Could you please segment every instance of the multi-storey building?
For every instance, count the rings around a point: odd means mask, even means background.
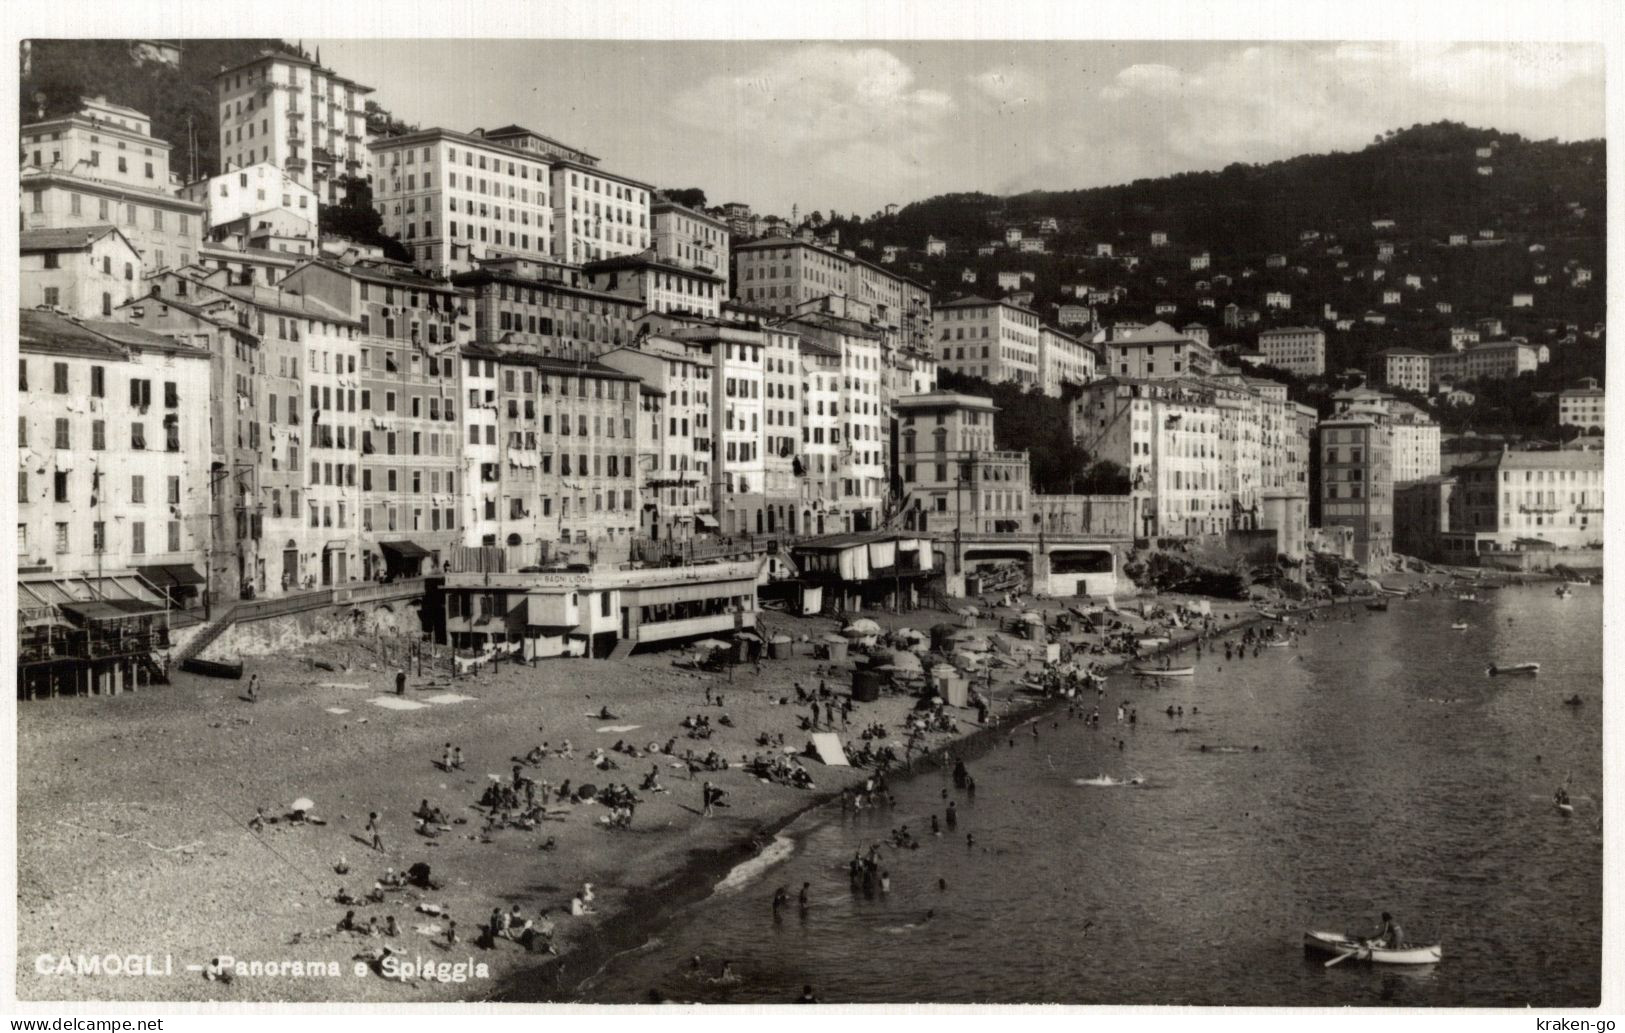
[[[1325,331],[1312,327],[1295,326],[1269,329],[1259,332],[1258,347],[1268,363],[1301,376],[1318,376],[1324,374],[1326,340]]]
[[[1586,377],[1581,379],[1581,387],[1564,390],[1558,394],[1558,426],[1574,426],[1588,431],[1592,430],[1601,431],[1606,428],[1605,413],[1605,392],[1599,387],[1596,378]]]
[[[142,273],[188,265],[198,253],[204,211],[199,204],[174,196],[169,165],[170,144],[150,136],[150,120],[138,111],[109,104],[101,98],[87,98],[80,112],[23,126],[20,131],[22,148],[20,228],[24,231],[113,225],[141,255]]]
[[[487,260],[509,257],[545,262],[554,252],[552,159],[546,154],[525,150],[484,135],[435,128],[373,141],[369,146],[374,166],[373,202],[382,217],[384,232],[397,237],[412,255],[415,266],[442,276],[469,271]]]
[[[582,269],[583,278],[589,288],[640,302],[648,311],[666,313],[684,313],[708,317],[719,316],[721,303],[726,299],[726,280],[695,268],[679,265],[645,254],[620,256],[588,263]]]
[[[1449,560],[1459,561],[1485,551],[1509,551],[1533,545],[1543,548],[1583,548],[1600,546],[1603,540],[1604,466],[1601,449],[1568,449],[1544,452],[1504,450],[1500,453],[1456,468],[1458,509],[1452,508],[1450,532],[1445,537],[1445,553]]]
[[[1393,387],[1425,394],[1431,386],[1432,357],[1429,353],[1407,348],[1390,348],[1379,353],[1376,357],[1376,368],[1373,372],[1381,382]]]
[[[462,451],[463,512],[459,523],[463,530],[463,544],[470,546],[503,547],[510,566],[516,569],[533,562],[535,543],[526,546],[522,538],[510,548],[503,540],[503,443],[498,440],[501,422],[498,395],[500,380],[496,358],[482,350],[465,346],[462,350],[461,386],[465,394],[462,409],[465,428]]]
[[[552,263],[511,260],[452,277],[452,283],[472,298],[476,339],[481,344],[496,344],[503,341],[545,357],[586,360],[623,345],[629,345],[637,338],[646,309],[640,300],[583,288],[578,271]]]
[[[1022,530],[1028,526],[1029,466],[1027,452],[994,449],[995,406],[990,399],[945,391],[898,398],[895,403],[899,424],[898,474],[903,488],[905,520],[911,529],[923,531],[993,532]]]
[[[336,203],[345,197],[345,178],[369,179],[373,172],[364,104],[372,88],[350,80],[295,54],[268,53],[220,71],[215,78],[215,99],[219,107],[219,152],[223,172],[265,161],[285,171],[299,183],[314,191],[321,203]]]
[[[932,345],[932,312],[929,287],[857,257],[855,253],[800,240],[769,238],[734,247],[733,256],[735,267],[731,282],[736,298],[750,306],[785,315],[794,313],[807,303],[823,299],[844,299],[865,306],[869,315],[864,319],[888,333],[887,348],[906,346],[928,351]],[[829,307],[829,311],[855,319],[851,312],[840,307]]]
[[[842,388],[841,353],[838,344],[829,344],[809,334],[800,339],[799,348],[802,374],[801,511],[800,527],[804,533],[824,534],[842,528],[839,512],[842,485],[839,477],[841,420],[840,409]]]
[[[195,264],[186,268],[194,271],[219,271],[222,275],[221,283],[244,285],[260,284],[272,287],[309,256],[298,252],[286,253],[246,245],[246,241],[233,240],[220,244],[202,243]]]
[[[495,469],[481,468],[477,490],[483,509],[472,533],[507,548],[510,561],[524,565],[542,563],[567,546],[583,547],[589,554],[625,550],[638,531],[640,507],[636,428],[639,406],[638,378],[596,363],[561,361],[503,345],[473,345],[463,347],[463,362],[481,361],[481,390],[487,390],[483,362],[490,360],[495,374],[496,434]],[[482,427],[490,422],[481,414],[470,422]],[[482,456],[491,452],[482,442]]]
[[[1159,321],[1146,326],[1114,326],[1102,346],[1105,358],[1102,365],[1113,377],[1134,379],[1176,378],[1209,375],[1218,369],[1218,361],[1212,349],[1198,342],[1164,322]]]
[[[112,318],[114,309],[144,291],[140,255],[117,228],[105,225],[23,231],[19,237],[19,301],[26,306],[43,306],[82,319]]]
[[[262,234],[267,224],[278,231],[277,236],[292,236],[307,243],[310,251],[314,252],[318,222],[318,199],[316,193],[281,168],[269,162],[258,162],[187,184],[179,195],[204,207],[203,233],[208,241],[219,242],[236,237],[246,240]]]
[[[210,354],[209,422],[211,479],[208,506],[213,518],[208,528],[208,580],[215,599],[226,600],[252,595],[257,589],[264,540],[264,512],[259,485],[267,447],[265,373],[260,336],[238,321],[238,311],[231,299],[214,291],[201,289],[178,276],[168,277],[156,295],[128,302],[117,314],[128,323],[206,351]],[[186,295],[175,296],[184,287]]]
[[[1170,535],[1191,536],[1220,533],[1231,526],[1232,504],[1222,482],[1219,465],[1221,420],[1215,385],[1187,378],[1146,379],[1111,376],[1088,385],[1072,409],[1073,438],[1092,455],[1119,464],[1131,478],[1133,526],[1138,537]]]
[[[1455,384],[1477,379],[1512,379],[1524,373],[1536,370],[1540,363],[1538,349],[1521,341],[1504,340],[1488,342],[1469,347],[1461,351],[1436,354],[1430,357],[1430,384],[1437,385],[1444,383]]]
[[[665,199],[650,205],[655,256],[662,261],[723,277],[721,296],[726,299],[729,292],[728,277],[730,270],[730,226],[726,221]]]
[[[561,260],[577,264],[623,255],[637,254],[652,247],[650,216],[652,187],[640,181],[607,172],[593,165],[562,157],[555,159],[552,175],[554,245],[552,254]]]
[[[1394,549],[1401,554],[1436,561],[1443,559],[1445,537],[1452,529],[1452,511],[1460,508],[1456,498],[1457,478],[1452,475],[1436,475],[1402,484],[1396,484],[1394,495]]]
[[[1395,399],[1389,405],[1389,424],[1392,436],[1392,480],[1397,485],[1436,476],[1440,473],[1441,432],[1439,426],[1427,413],[1408,403]]]
[[[823,506],[824,517],[834,519],[834,529],[860,531],[878,528],[890,504],[901,502],[893,496],[889,475],[889,442],[892,422],[891,401],[884,393],[886,332],[872,326],[828,313],[799,313],[781,324],[799,335],[804,342],[810,340],[839,353],[838,382],[833,385],[839,389],[839,412],[830,443],[835,446],[835,482],[839,497]]]
[[[1381,416],[1352,413],[1321,421],[1319,425],[1321,525],[1349,527],[1352,531],[1355,561],[1368,570],[1378,569],[1393,553],[1393,481],[1391,461],[1391,431]]]
[[[659,411],[645,410],[639,420],[651,423],[647,432],[638,434],[643,534],[652,540],[686,540],[703,529],[717,529],[711,506],[711,479],[710,402],[712,366],[704,352],[688,343],[661,335],[650,335],[636,348],[616,348],[600,357],[604,365],[639,378],[643,392],[659,392]]]
[[[192,570],[188,583],[201,582],[209,543],[209,423],[210,353],[194,345],[119,322],[77,319],[27,308],[19,313],[18,520],[15,557],[19,566],[44,568],[67,575],[92,573],[96,576],[172,564]],[[175,579],[164,576],[157,582],[168,587]]]
[[[463,302],[453,287],[390,261],[363,261],[345,265],[319,260],[297,268],[281,283],[281,289],[323,302],[336,310],[353,314],[359,324],[357,376],[346,378],[347,386],[359,387],[362,577],[369,580],[381,574],[408,576],[437,571],[464,537],[458,521],[463,479],[463,434],[459,420],[459,351],[467,336],[458,329]]]
[[[1064,384],[1080,385],[1088,383],[1095,376],[1096,358],[1094,350],[1080,338],[1046,325],[1040,325],[1038,362],[1040,387],[1047,396],[1060,397]]]
[[[1036,313],[1007,301],[971,296],[938,305],[936,312],[937,338],[935,350],[939,366],[966,375],[976,376],[990,383],[1014,383],[1027,386],[1042,386],[1040,365],[1041,321]]]

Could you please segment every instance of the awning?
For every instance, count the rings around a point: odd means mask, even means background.
[[[154,585],[160,588],[183,588],[205,584],[205,579],[189,564],[156,564],[135,567],[138,572]]]
[[[380,549],[388,556],[405,560],[417,560],[429,558],[430,553],[420,546],[409,540],[399,540],[397,541],[382,541],[378,543]]]
[[[701,528],[715,530],[719,528],[719,525],[715,518],[706,514],[696,514],[695,519]]]
[[[133,600],[123,601],[123,605],[98,600],[65,602],[59,606],[61,610],[81,623],[96,621],[114,620],[163,613],[160,609]]]

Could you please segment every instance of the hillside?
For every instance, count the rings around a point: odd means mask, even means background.
[[[211,81],[221,68],[248,60],[265,51],[282,52],[320,60],[318,56],[279,39],[185,39],[178,67],[156,62],[140,62],[132,53],[131,40],[45,39],[31,41],[28,66],[20,82],[19,117],[23,123],[78,110],[82,96],[105,95],[109,100],[141,111],[152,117],[154,136],[172,143],[171,170],[185,181],[195,168],[200,177],[218,172],[218,120]],[[397,131],[409,129],[393,119],[389,112],[368,101],[368,124]]]

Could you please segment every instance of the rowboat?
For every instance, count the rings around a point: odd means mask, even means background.
[[[1540,664],[1532,662],[1526,662],[1509,665],[1492,665],[1487,668],[1486,673],[1491,676],[1504,675],[1524,675],[1533,676],[1539,674]]]
[[[1155,668],[1139,667],[1134,670],[1137,675],[1149,677],[1191,677],[1194,673],[1195,667],[1169,668]]]
[[[1395,948],[1373,946],[1368,942],[1342,933],[1311,931],[1304,934],[1304,945],[1306,953],[1333,955],[1335,960],[1342,958],[1378,964],[1405,965],[1437,964],[1442,960],[1442,945],[1405,945]]]
[[[1451,624],[1451,629],[1460,631],[1469,629],[1469,624],[1466,622],[1455,622]]]
[[[211,677],[240,680],[243,673],[243,664],[226,661],[212,661],[194,657],[183,661],[179,666],[182,671]]]
[[[1562,803],[1557,803],[1556,807],[1559,813],[1565,817],[1572,817],[1574,813],[1574,808],[1572,804]]]
[[[1566,584],[1561,586],[1556,590],[1555,594],[1557,598],[1566,599],[1573,597],[1573,593]]]
[[[1288,639],[1270,639],[1263,643],[1265,647],[1272,648],[1278,648],[1291,646],[1292,642]]]

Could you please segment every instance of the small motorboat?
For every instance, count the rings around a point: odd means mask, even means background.
[[[1332,959],[1326,963],[1326,968],[1347,959],[1377,964],[1406,965],[1438,964],[1442,959],[1442,946],[1438,944],[1428,945],[1416,945],[1406,944],[1395,948],[1375,946],[1368,942],[1340,932],[1311,931],[1304,934],[1305,953],[1331,955]]]
[[[1564,583],[1566,587],[1575,587],[1590,586],[1593,582],[1589,579],[1581,579],[1579,580],[1575,580],[1567,581]]]
[[[1583,699],[1577,694],[1563,700],[1563,705],[1573,707],[1578,707],[1583,705]]]
[[[1366,604],[1366,610],[1376,612],[1385,612],[1390,608],[1388,603],[1385,599],[1368,602]]]
[[[1555,805],[1557,810],[1563,817],[1572,817],[1574,813],[1574,808],[1572,804],[1559,802]]]
[[[1491,676],[1506,675],[1516,675],[1533,676],[1539,674],[1540,664],[1532,662],[1525,662],[1508,665],[1490,665],[1486,670],[1487,675]]]
[[[1148,677],[1187,677],[1194,676],[1195,667],[1165,668],[1136,667],[1134,672],[1138,675]]]
[[[1468,630],[1470,626],[1467,622],[1461,621],[1452,623],[1450,627],[1453,630],[1459,631]]]

